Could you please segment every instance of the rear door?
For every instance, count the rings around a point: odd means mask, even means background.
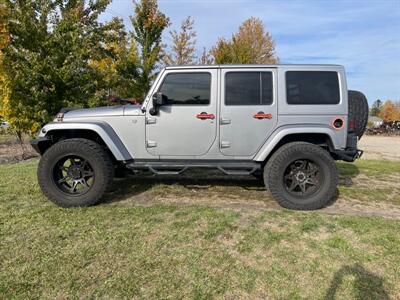
[[[253,156],[262,145],[272,132],[277,122],[277,97],[276,84],[277,82],[276,69],[270,68],[258,69],[226,69],[221,71],[221,82],[222,86],[221,101],[220,130],[220,149],[223,154],[229,156]]]
[[[187,156],[196,157],[205,155],[216,140],[217,82],[217,69],[204,70],[167,70],[161,79],[159,86],[155,88],[155,92],[160,91],[167,100],[167,104],[160,107],[158,115],[154,116],[150,114],[150,108],[146,112],[146,147],[148,152],[153,155],[160,156]],[[152,106],[151,101],[149,106]]]

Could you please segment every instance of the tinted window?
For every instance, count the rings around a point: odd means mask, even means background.
[[[225,105],[266,105],[271,104],[273,95],[272,90],[272,72],[230,72],[226,74],[225,81]]]
[[[286,73],[286,84],[287,100],[288,104],[338,104],[340,101],[340,97],[338,77],[337,72],[323,71],[290,71]]]
[[[161,86],[160,90],[166,98],[168,104],[184,104],[188,105],[209,104],[210,102],[210,96],[211,74],[207,73],[181,73],[177,74],[168,74],[165,79]]]

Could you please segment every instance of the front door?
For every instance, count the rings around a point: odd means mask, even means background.
[[[150,115],[150,109],[152,104],[150,100],[146,114],[146,144],[147,150],[150,154],[160,156],[192,156],[202,156],[206,154],[216,139],[216,121],[217,107],[216,103],[217,95],[217,69],[211,70],[185,71],[167,70],[159,82],[161,82],[154,92],[161,91],[167,104],[161,106],[157,115]]]
[[[266,140],[272,132],[277,122],[276,69],[271,68],[267,69],[256,69],[258,71],[242,69],[232,69],[222,70],[221,75],[222,90],[221,105],[220,130],[220,149],[223,154],[229,156],[253,156]]]

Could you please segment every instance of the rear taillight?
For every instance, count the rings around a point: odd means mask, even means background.
[[[353,131],[354,129],[354,122],[351,118],[349,121],[348,128],[349,131]]]

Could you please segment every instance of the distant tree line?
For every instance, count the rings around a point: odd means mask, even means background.
[[[148,90],[157,71],[163,66],[176,64],[269,63],[273,64],[278,62],[273,39],[260,20],[256,18],[246,19],[229,40],[220,38],[211,49],[202,48],[201,55],[197,56],[196,35],[193,18],[189,17],[183,20],[180,29],[169,31],[170,43],[165,45],[162,40],[162,34],[170,25],[169,17],[158,9],[157,0],[148,0],[134,1],[134,10],[130,18],[133,30],[128,32],[124,26],[122,19],[116,17],[105,23],[99,22],[99,15],[105,11],[112,0],[1,0],[0,5],[0,114],[10,123],[12,128],[19,136],[23,133],[33,134],[44,124],[50,121],[62,107],[92,107],[107,104],[108,96],[133,97],[141,101]]]

